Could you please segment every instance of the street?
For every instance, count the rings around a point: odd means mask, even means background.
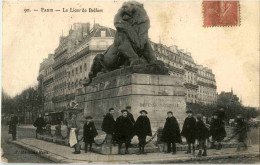
[[[48,160],[37,155],[16,145],[8,143],[8,139],[11,139],[11,134],[8,134],[8,126],[4,125],[2,125],[1,136],[2,134],[1,141],[3,154],[2,157],[2,162],[15,163],[53,163],[52,161]],[[35,137],[35,133],[34,130],[30,129],[25,129],[17,127],[17,134],[18,138],[24,138],[31,137]]]
[[[2,126],[2,141],[1,139],[2,144],[2,148],[4,152],[4,153],[2,157],[6,158],[8,163],[53,163],[53,162],[37,155],[16,145],[8,143],[7,142],[11,137],[11,136],[8,132],[8,127],[6,126]],[[254,163],[259,162],[259,156],[250,156],[252,157],[235,158],[207,160],[195,161],[185,162],[185,164],[214,164],[245,163]],[[17,127],[17,135],[18,139],[25,138],[34,138],[35,136],[35,130],[30,128],[21,128]],[[251,144],[258,144],[258,140],[259,136],[258,133],[258,129],[252,129],[250,134]],[[235,147],[234,150],[235,152]]]

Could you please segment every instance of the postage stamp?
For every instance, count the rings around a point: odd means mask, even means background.
[[[203,12],[204,22],[203,26],[205,27],[220,26],[239,26],[240,24],[239,1],[204,1],[203,4]]]

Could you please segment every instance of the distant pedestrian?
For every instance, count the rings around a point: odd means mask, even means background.
[[[192,146],[192,151],[194,155],[195,153],[195,147],[194,143],[195,145],[196,133],[195,129],[196,127],[196,120],[193,116],[193,114],[191,110],[189,110],[185,113],[187,113],[188,117],[185,119],[182,130],[181,135],[185,137],[188,144],[188,151],[185,153],[191,153],[191,144]]]
[[[195,131],[196,129],[196,139],[198,140],[199,144],[199,151],[198,156],[207,156],[207,153],[206,140],[209,136],[209,131],[202,119],[202,115],[201,114],[197,114],[197,119],[196,126]],[[203,154],[202,152],[203,149]]]
[[[107,135],[107,139],[111,140],[112,143],[115,143],[115,120],[113,116],[114,112],[114,108],[109,108],[109,111],[104,117],[101,128],[102,128],[102,132],[103,130]]]
[[[43,127],[47,126],[46,125],[46,123],[44,119],[40,113],[37,119],[36,119],[33,125],[35,128],[36,126],[36,137],[37,139],[37,134],[43,134],[44,130]]]
[[[78,142],[79,129],[80,129],[79,125],[76,120],[76,114],[74,113],[72,113],[70,114],[71,118],[68,123],[69,135],[69,142],[71,147],[74,147],[75,151],[74,150],[73,154],[78,154],[82,153],[80,151],[80,144]]]
[[[162,136],[162,141],[167,143],[167,153],[173,152],[171,153],[176,154],[176,143],[182,143],[182,141],[180,133],[179,125],[176,119],[171,111],[169,111],[168,113],[167,111],[167,116],[165,124],[163,129]]]
[[[134,128],[135,135],[139,136],[138,137],[139,143],[139,152],[136,154],[145,154],[144,149],[144,148],[146,144],[146,136],[152,136],[152,133],[150,121],[146,114],[148,114],[146,110],[141,110],[140,113],[141,114],[137,119],[135,123]]]
[[[94,143],[94,136],[95,138],[98,134],[98,133],[95,127],[94,123],[92,119],[94,119],[90,116],[85,117],[86,121],[83,128],[83,136],[85,144],[85,153],[87,153],[88,149],[88,145],[90,146],[89,151],[92,151],[92,143]]]
[[[10,131],[12,134],[12,140],[16,140],[17,128],[18,121],[18,117],[13,114],[15,113],[12,113],[11,116],[10,124],[9,127]]]
[[[210,129],[210,133],[212,137],[212,143],[211,148],[217,148],[215,149],[220,150],[222,147],[221,142],[226,136],[225,126],[223,120],[222,121],[219,117],[219,113],[218,112],[214,112],[212,122],[211,120]],[[217,143],[217,145],[214,144]]]
[[[122,115],[120,116],[116,119],[115,132],[116,138],[118,139],[119,147],[119,153],[122,153],[120,152],[121,150],[122,144],[125,143],[125,154],[128,154],[129,152],[128,150],[130,143],[132,135],[133,126],[131,121],[130,120],[127,116],[127,110],[121,110]]]
[[[240,151],[240,145],[243,145],[245,150],[247,150],[247,146],[246,142],[248,129],[247,122],[245,122],[243,117],[239,113],[239,116],[238,114],[235,120],[235,128],[234,130],[236,134],[237,132],[237,143],[238,141],[237,147],[237,151]]]

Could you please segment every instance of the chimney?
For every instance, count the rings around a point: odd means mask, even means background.
[[[190,56],[191,56],[191,52],[187,52],[186,54]]]

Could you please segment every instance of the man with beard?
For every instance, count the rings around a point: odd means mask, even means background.
[[[224,122],[219,118],[219,114],[220,113],[216,112],[213,114],[213,118],[212,121],[210,125],[210,133],[212,136],[212,144],[211,148],[215,148],[215,143],[217,143],[216,149],[219,150],[221,149],[222,145],[221,146],[221,141],[226,137],[226,133],[224,125]]]
[[[172,153],[172,154],[176,154],[176,143],[182,143],[181,134],[180,136],[180,131],[178,123],[176,119],[171,111],[170,111],[168,112],[167,113],[168,117],[166,118],[166,122],[163,129],[162,136],[162,141],[166,142],[167,144],[167,153],[173,152]]]
[[[115,129],[115,133],[118,140],[119,146],[119,153],[122,153],[120,152],[122,144],[125,143],[125,148],[126,146],[125,153],[126,154],[130,153],[128,151],[128,150],[130,143],[132,134],[133,126],[130,120],[127,116],[127,110],[121,110],[122,115],[117,118],[116,120]]]
[[[193,114],[191,110],[189,110],[186,112],[188,115],[189,116],[185,119],[182,130],[181,135],[185,137],[186,139],[187,144],[188,142],[188,151],[185,153],[191,153],[191,144],[192,146],[192,150],[194,155],[195,153],[195,145],[194,147],[196,136],[195,126],[196,124],[196,120],[193,116]]]
[[[114,142],[115,138],[114,140],[115,126],[115,121],[113,116],[114,112],[114,108],[110,108],[109,111],[104,117],[102,124],[102,131],[103,131],[107,134],[107,138],[108,140],[106,141],[111,140],[112,140],[113,144]]]
[[[136,154],[145,154],[144,149],[144,148],[146,144],[146,136],[152,136],[151,126],[149,118],[147,117],[147,113],[148,114],[146,110],[141,110],[140,113],[141,115],[137,118],[134,128],[135,135],[139,136],[138,137],[139,143],[139,152]]]

